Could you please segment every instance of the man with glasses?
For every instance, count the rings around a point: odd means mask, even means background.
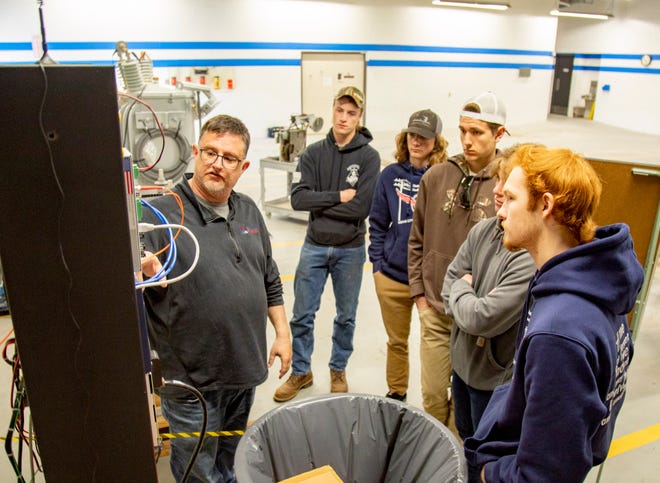
[[[282,286],[277,266],[273,259],[267,227],[253,199],[232,190],[250,162],[245,159],[250,143],[250,133],[240,120],[222,114],[209,120],[202,127],[198,144],[192,147],[195,162],[194,173],[175,187],[172,196],[164,196],[151,203],[172,223],[183,222],[194,234],[201,245],[197,267],[185,278],[168,286],[146,288],[144,293],[149,322],[150,343],[160,356],[164,379],[183,382],[196,388],[204,397],[208,411],[208,431],[245,430],[256,387],[267,379],[268,369],[277,357],[281,359],[280,378],[289,370],[291,356],[291,339],[283,302]],[[194,465],[191,476],[195,481],[234,482],[234,456],[239,437],[207,437]],[[160,391],[163,415],[168,422],[172,433],[193,433],[201,430],[203,416],[200,404],[193,395],[176,386],[165,385]],[[181,481],[198,438],[178,438],[171,441],[170,467],[177,481]],[[176,239],[177,261],[169,277],[173,278],[188,269],[195,255],[195,249],[190,237],[182,235]],[[144,242],[147,250],[154,252],[170,243],[165,229],[145,233]],[[158,258],[148,252],[143,262],[143,275],[152,277],[162,265]],[[266,339],[267,317],[277,333],[269,354]],[[145,221],[157,221],[145,211]]]
[[[365,248],[366,219],[368,215],[380,167],[380,159],[376,150],[368,144],[373,140],[370,132],[359,124],[364,112],[364,94],[354,86],[341,88],[333,100],[333,124],[325,139],[311,145],[302,153],[291,195],[292,208],[310,211],[306,237],[302,247],[294,281],[295,300],[290,325],[293,338],[292,374],[286,382],[275,391],[274,400],[280,402],[294,398],[300,390],[312,384],[311,358],[313,350],[315,317],[328,276],[332,278],[337,313],[333,321],[332,351],[329,363],[331,392],[347,392],[346,366],[353,349],[353,339],[358,299],[366,257]]]
[[[501,101],[491,92],[484,92],[471,99],[464,105],[459,117],[459,128],[463,153],[450,158],[447,162],[431,167],[421,179],[408,245],[408,262],[410,293],[418,309],[421,335],[420,351],[423,406],[426,411],[455,432],[449,394],[451,370],[450,355],[450,339],[452,320],[446,313],[441,294],[446,270],[472,227],[482,220],[496,215],[491,195],[496,182],[491,176],[497,152],[496,146],[505,133],[506,111]]]

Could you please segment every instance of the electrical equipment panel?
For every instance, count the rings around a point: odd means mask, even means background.
[[[135,233],[131,234],[130,171],[123,163],[115,75],[113,67],[43,65],[0,67],[0,112],[4,113],[0,120],[0,249],[9,305],[45,476],[48,482],[91,481],[157,481],[153,441],[152,416],[145,379],[145,353],[144,320],[139,316],[141,299],[135,287]]]

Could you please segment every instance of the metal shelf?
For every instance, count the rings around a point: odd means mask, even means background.
[[[289,216],[306,221],[308,216],[308,212],[295,210],[291,207],[290,198],[293,175],[297,167],[297,161],[281,161],[278,157],[273,156],[260,159],[259,171],[260,177],[260,196],[262,208],[267,217],[274,213]],[[266,197],[266,189],[265,170],[270,169],[286,172],[286,196],[267,200]]]

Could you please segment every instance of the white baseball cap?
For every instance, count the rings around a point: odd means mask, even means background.
[[[506,123],[506,109],[503,103],[497,97],[492,91],[486,91],[470,99],[465,103],[460,115],[471,118],[497,124],[504,126]],[[467,106],[477,108],[478,112],[474,112],[470,110],[466,110]]]

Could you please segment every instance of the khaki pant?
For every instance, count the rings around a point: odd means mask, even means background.
[[[453,321],[449,316],[439,313],[434,307],[426,307],[419,312],[421,339],[420,345],[421,377],[423,403],[425,411],[432,415],[457,435],[449,395],[451,384],[450,335]]]
[[[377,271],[374,275],[375,287],[381,310],[384,326],[388,336],[386,366],[386,378],[389,391],[402,395],[407,394],[409,379],[409,357],[408,342],[410,331],[412,312],[414,302],[410,296],[409,286],[396,281]]]

